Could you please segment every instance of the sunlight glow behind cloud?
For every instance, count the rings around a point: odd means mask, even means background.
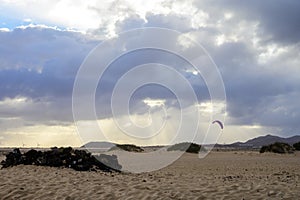
[[[228,99],[226,115],[228,121],[220,142],[229,142],[248,139],[258,135],[271,133],[284,136],[299,133],[300,67],[299,55],[300,49],[300,17],[299,13],[300,3],[296,1],[289,1],[282,3],[278,1],[255,1],[251,2],[225,1],[201,1],[187,0],[183,1],[167,0],[142,1],[136,0],[112,1],[108,0],[96,1],[47,0],[43,1],[31,0],[0,0],[0,95],[0,144],[9,146],[22,145],[19,136],[29,145],[41,144],[47,146],[52,144],[63,145],[79,145],[80,141],[74,130],[71,103],[72,86],[78,69],[85,57],[94,47],[105,39],[118,36],[120,32],[127,31],[133,28],[158,27],[174,29],[201,44],[209,53],[217,65],[224,80]],[[202,118],[201,129],[205,130],[209,125],[209,114],[215,110],[219,111],[225,105],[211,104],[208,95],[204,94],[205,86],[201,85],[197,79],[202,73],[185,66],[177,66],[195,86],[199,100],[198,104],[189,107],[183,112],[192,112],[198,109]],[[149,97],[138,101],[152,111],[152,120],[160,117],[156,109],[165,107],[171,112],[164,116],[168,124],[162,137],[152,141],[163,143],[170,139],[174,133],[171,125],[178,123],[176,106],[172,99],[161,99],[158,93],[153,92]],[[154,121],[149,120],[149,113],[133,109],[135,120],[129,123],[118,116],[125,126],[130,128],[134,122],[141,125],[147,125]],[[105,130],[110,130],[114,126],[112,117],[108,114],[98,117]],[[188,49],[192,43],[183,36],[177,42],[181,49]],[[110,136],[115,142],[124,142],[128,139],[118,133],[117,136]],[[108,86],[119,72],[115,70],[105,79]],[[133,63],[130,56],[123,64]],[[145,55],[135,60],[148,59]],[[103,98],[107,97],[104,89]],[[107,107],[106,103],[100,106]],[[157,37],[162,41],[166,39]]]

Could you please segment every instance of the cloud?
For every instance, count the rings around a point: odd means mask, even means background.
[[[2,47],[0,57],[1,62],[0,67],[0,75],[2,83],[0,87],[1,91],[0,99],[7,97],[13,98],[17,96],[26,96],[34,98],[53,97],[59,98],[60,97],[70,96],[74,79],[78,69],[84,58],[92,48],[94,48],[98,41],[94,41],[79,33],[71,31],[60,30],[52,27],[31,25],[27,27],[20,27],[8,32],[0,32],[0,39]]]
[[[253,22],[257,22],[257,32],[262,42],[267,42],[285,44],[291,44],[299,42],[300,24],[300,17],[298,11],[300,7],[300,3],[297,1],[289,0],[283,2],[279,0],[268,0],[263,2],[258,0],[253,1],[249,2],[224,0],[226,1],[219,2],[221,1],[195,1],[195,7],[203,7],[207,8],[206,10],[210,11],[210,17],[215,16],[219,17],[223,14],[230,13],[232,14],[234,19],[238,19],[240,21],[245,21],[249,23]],[[229,28],[232,28],[233,23]]]
[[[43,25],[31,25],[16,28],[10,31],[0,32],[1,49],[0,58],[1,62],[0,67],[0,78],[1,82],[0,89],[0,108],[2,116],[11,117],[18,117],[31,123],[49,124],[52,120],[62,125],[65,121],[69,122],[72,121],[72,99],[71,99],[73,84],[77,71],[88,52],[97,45],[99,41],[92,40],[88,37],[82,34],[77,32],[59,29],[55,27],[50,27]],[[18,104],[19,100],[23,99],[22,104]]]
[[[102,40],[133,28],[150,27],[158,27],[174,29],[200,43],[209,53],[219,68],[225,84],[227,99],[227,123],[234,132],[239,128],[254,135],[263,134],[266,128],[270,128],[279,134],[284,135],[299,131],[300,110],[297,101],[300,97],[299,64],[300,40],[300,17],[299,13],[300,3],[290,0],[284,2],[275,0],[243,2],[239,1],[182,1],[163,0],[146,2],[118,1],[85,2],[79,0],[77,5],[70,1],[47,1],[42,3],[30,1],[1,1],[5,11],[13,16],[13,24],[18,24],[19,27],[12,28],[4,23],[0,29],[0,111],[3,115],[0,124],[9,130],[14,126],[21,127],[27,125],[36,126],[36,124],[69,126],[72,120],[71,99],[74,79],[78,69],[87,54]],[[102,120],[111,119],[110,102],[111,92],[116,82],[123,74],[134,66],[151,62],[161,63],[173,67],[191,82],[196,92],[200,104],[204,105],[210,98],[203,79],[186,63],[177,57],[156,51],[145,50],[130,53],[116,60],[106,72],[96,91],[96,105],[98,117]],[[147,86],[137,91],[130,103],[132,114],[141,115],[147,111],[147,106],[142,102],[146,99],[164,99],[166,107],[175,109],[179,107],[174,95],[163,87]],[[167,74],[158,73],[155,75],[169,79],[173,78]],[[185,104],[189,106],[194,103],[184,98]],[[166,38],[155,37],[156,41],[165,41]],[[138,44],[139,40],[132,40],[133,44]],[[261,126],[254,131],[250,127]],[[42,107],[46,112],[39,112]],[[168,114],[165,119],[171,120]],[[48,25],[33,25],[35,23]],[[236,133],[234,140],[239,137]],[[223,138],[225,142],[230,140]]]

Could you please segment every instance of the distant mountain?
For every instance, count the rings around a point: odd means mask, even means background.
[[[244,142],[237,142],[229,145],[227,146],[234,147],[249,147],[258,148],[262,146],[268,145],[276,142],[280,142],[287,143],[291,145],[300,141],[300,136],[293,136],[288,138],[284,138],[277,136],[269,135],[265,135],[267,136],[262,136],[252,139],[249,140],[243,143]]]
[[[114,146],[116,145],[114,143],[106,142],[90,142],[86,144],[80,147],[82,148],[97,149],[109,149],[113,147]]]
[[[291,145],[295,143],[300,142],[300,137],[299,135],[290,137],[288,138],[284,138],[277,136],[269,135],[265,135],[267,136],[260,136],[249,140],[245,142],[238,142],[230,144],[224,144],[226,145],[217,144],[213,146],[217,147],[221,147],[238,148],[259,148],[262,146],[269,145],[276,142],[280,142],[287,143]],[[81,148],[98,149],[107,149],[107,150],[115,146],[116,144],[108,142],[89,142],[81,147]]]

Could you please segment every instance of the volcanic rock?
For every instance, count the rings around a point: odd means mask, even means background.
[[[117,171],[118,173],[122,167],[118,162],[116,155],[106,155],[102,154],[96,157],[92,155],[88,152],[84,150],[74,150],[70,147],[65,148],[61,147],[61,148],[54,147],[47,151],[39,151],[32,149],[22,154],[19,149],[15,149],[11,152],[6,155],[6,159],[1,162],[2,168],[5,168],[22,164],[27,165],[37,165],[55,167],[63,167],[72,168],[78,171],[95,171],[96,169],[109,172]]]

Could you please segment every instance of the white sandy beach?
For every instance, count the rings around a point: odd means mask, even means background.
[[[255,152],[211,152],[208,156],[203,159],[199,159],[197,155],[185,153],[181,158],[171,165],[163,169],[153,172],[136,174],[126,173],[82,172],[78,172],[71,169],[67,169],[35,166],[18,166],[0,170],[1,181],[0,184],[0,195],[1,199],[296,199],[300,197],[300,154],[298,153],[292,155],[262,154]]]

